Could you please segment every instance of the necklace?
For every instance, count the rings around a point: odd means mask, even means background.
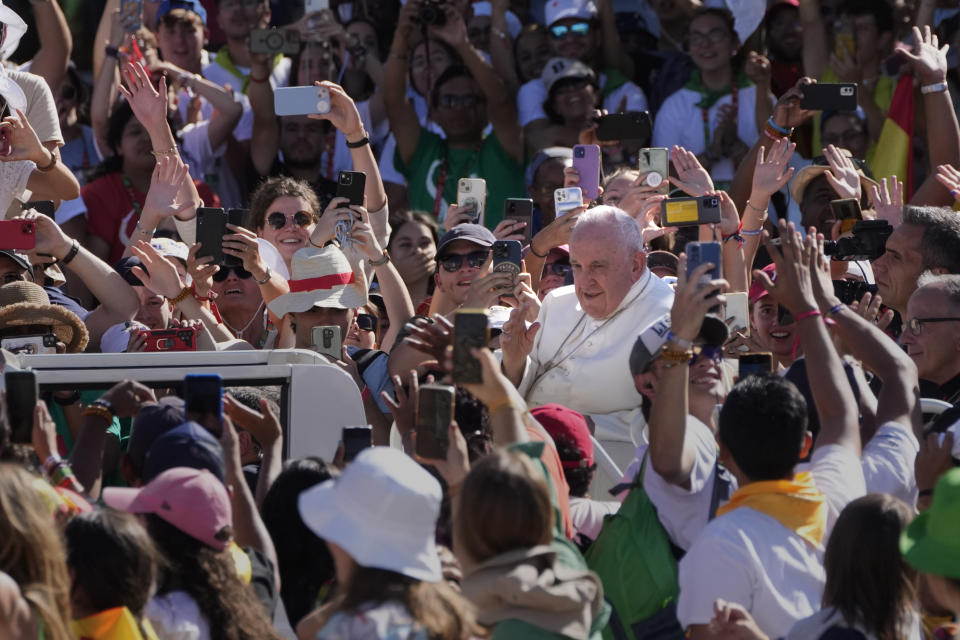
[[[137,220],[139,221],[142,213],[142,206],[137,197],[131,181],[126,174],[122,174],[122,183],[130,199],[132,207],[137,216]]]
[[[239,330],[235,329],[226,319],[223,315],[222,320],[230,331],[236,334],[236,338],[240,339],[242,335],[254,322],[260,313],[264,305],[262,301],[245,326]]]

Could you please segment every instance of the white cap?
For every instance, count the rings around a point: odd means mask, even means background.
[[[597,17],[597,7],[592,0],[549,0],[545,6],[545,21],[547,27],[560,20],[570,18],[593,19]]]

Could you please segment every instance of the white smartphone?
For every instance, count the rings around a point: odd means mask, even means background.
[[[341,328],[338,326],[317,326],[312,328],[311,335],[314,350],[319,353],[331,356],[336,360],[342,360],[342,343]]]
[[[305,14],[306,14],[328,10],[330,9],[329,0],[304,0]]]
[[[732,335],[734,331],[739,331],[748,336],[750,335],[750,327],[748,305],[748,294],[745,292],[725,293],[726,299],[724,317]]]
[[[581,188],[577,187],[557,188],[554,193],[554,198],[556,217],[559,217],[583,206],[583,196]]]
[[[458,181],[457,204],[460,207],[468,207],[472,208],[473,218],[473,222],[477,224],[483,224],[485,208],[486,188],[486,183],[484,179],[476,178],[462,178]]]
[[[291,87],[278,88],[274,90],[274,109],[277,116],[323,114],[329,113],[331,106],[329,90],[325,87],[307,86]]]
[[[57,338],[54,334],[45,334],[43,335],[19,336],[4,338],[0,343],[0,348],[18,354],[32,355],[39,354],[56,354]]]

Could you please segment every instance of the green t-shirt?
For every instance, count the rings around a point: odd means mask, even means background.
[[[61,408],[56,402],[50,401],[47,405],[56,427],[58,439],[63,446],[65,457],[69,457],[74,445],[74,439],[69,430],[66,419]],[[106,430],[107,434],[114,437],[119,441],[121,452],[126,451],[132,424],[132,419],[114,417],[111,423]],[[118,467],[113,472],[104,477],[103,482],[104,486],[126,486]],[[86,390],[81,392],[80,396],[82,404],[86,405],[100,398],[106,390]]]
[[[433,213],[436,202],[438,181],[444,176],[442,200],[437,209],[437,217],[444,217],[449,204],[457,202],[457,186],[460,178],[485,178],[487,190],[484,225],[491,230],[503,219],[503,203],[506,198],[527,198],[523,166],[509,157],[500,144],[495,134],[487,135],[479,149],[450,149],[443,138],[421,127],[416,151],[409,164],[404,164],[398,150],[395,156],[395,165],[407,180],[410,191],[411,209]]]

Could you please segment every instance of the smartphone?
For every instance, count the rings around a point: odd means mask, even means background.
[[[855,23],[851,20],[838,20],[834,26],[834,35],[835,55],[842,60],[854,60],[856,55],[857,42],[856,37],[856,28]]]
[[[325,10],[329,10],[329,0],[304,0],[304,13],[308,14]]]
[[[472,209],[473,223],[482,225],[484,220],[486,189],[486,183],[484,179],[474,178],[462,178],[458,181],[457,200],[458,207],[467,207]]]
[[[836,219],[841,221],[841,233],[845,233],[851,231],[856,223],[863,219],[859,201],[854,198],[847,198],[830,201],[830,207]]]
[[[856,111],[858,105],[857,96],[857,83],[817,83],[803,86],[803,97],[800,102],[800,107],[807,110],[836,111]]]
[[[10,337],[0,340],[0,348],[4,349],[13,353],[27,355],[50,354],[56,354],[57,338],[53,333],[49,334]]]
[[[703,196],[699,197],[692,197],[672,198],[665,200],[661,203],[661,225],[666,226],[690,226],[708,224],[717,224],[721,223],[720,201],[718,197],[712,196]]]
[[[448,429],[454,418],[454,406],[455,390],[453,386],[438,384],[426,384],[419,387],[416,435],[416,454],[423,458],[445,460],[449,444]]]
[[[225,265],[225,255],[222,248],[223,236],[231,232],[226,227],[228,218],[224,208],[201,207],[197,209],[196,221],[196,240],[202,245],[197,252],[196,258],[210,256],[214,257],[213,264],[220,265]]]
[[[523,245],[530,245],[532,238],[532,229],[533,201],[529,199],[507,198],[504,203],[504,208],[503,219],[512,221],[525,222],[527,226],[522,229],[524,238]]]
[[[218,374],[186,374],[183,382],[185,410],[188,419],[196,421],[212,432],[218,439],[221,435],[222,425],[221,421],[222,409],[222,377]]]
[[[279,116],[325,114],[330,111],[330,98],[329,91],[326,87],[306,86],[299,86],[295,87],[285,87],[274,89],[274,105],[275,115]]]
[[[344,462],[350,462],[355,459],[357,455],[365,449],[372,447],[372,426],[366,425],[364,426],[355,426],[343,427],[342,432],[342,439],[344,450]]]
[[[21,444],[31,442],[35,408],[38,400],[38,383],[35,372],[31,370],[21,371],[9,370],[4,373],[5,396],[7,419],[11,435],[11,442]]]
[[[708,262],[714,264],[713,269],[704,274],[701,279],[704,281],[718,279],[722,278],[722,248],[720,242],[688,242],[685,248],[687,259],[686,267],[687,278],[689,279],[693,271],[701,265]]]
[[[518,241],[499,240],[494,243],[492,247],[493,261],[493,272],[506,272],[512,274],[514,282],[522,269],[522,244]]]
[[[231,208],[226,211],[226,223],[239,227],[243,227],[248,213],[250,209],[236,208]],[[221,265],[227,267],[238,267],[242,266],[243,262],[241,258],[223,253],[222,258]],[[233,231],[225,227],[223,235],[233,234]],[[222,246],[222,236],[221,237],[221,248]]]
[[[554,193],[555,216],[560,217],[582,207],[583,205],[583,197],[581,187],[567,187],[556,189]]]
[[[727,323],[731,333],[738,331],[750,337],[750,327],[748,305],[748,294],[745,292],[733,292],[724,294],[726,299],[724,318]]]
[[[12,152],[12,148],[10,140],[10,131],[9,127],[5,126],[0,128],[0,156],[9,156]]]
[[[138,333],[145,338],[145,352],[184,351],[197,351],[197,327],[183,327],[182,328],[142,331]]]
[[[358,171],[339,171],[336,197],[341,198],[349,198],[349,205],[362,206],[363,202],[366,176],[364,172]]]
[[[268,29],[251,29],[249,40],[249,49],[251,53],[259,54],[295,56],[300,53],[301,45],[299,32],[295,29],[281,29],[272,28]],[[310,87],[315,93],[316,87]],[[311,111],[307,113],[316,113],[316,111]]]
[[[482,370],[479,361],[470,353],[473,348],[487,348],[490,340],[487,311],[483,309],[460,309],[455,314],[453,362],[452,379],[458,383],[482,383]]]
[[[596,135],[598,140],[603,141],[636,140],[641,140],[645,142],[649,139],[652,133],[652,123],[649,112],[644,111],[629,111],[622,113],[608,114],[597,119]]]
[[[645,185],[659,188],[659,193],[664,194],[669,193],[669,150],[666,148],[642,148],[638,154],[638,169],[641,175],[646,175]]]
[[[327,326],[317,326],[312,328],[311,333],[312,344],[315,351],[322,354],[328,355],[338,361],[343,358],[342,351],[342,342],[341,327],[333,325]]]
[[[29,251],[35,249],[36,235],[36,222],[32,220],[0,220],[0,249],[17,250]]]
[[[771,352],[752,352],[739,354],[739,366],[738,379],[742,380],[751,375],[768,375],[774,373],[773,357]]]
[[[596,145],[584,145],[578,144],[573,147],[573,157],[572,166],[579,172],[579,186],[586,202],[592,202],[598,199],[599,193],[601,162],[600,147]]]
[[[32,210],[54,219],[55,213],[55,209],[54,202],[50,200],[40,200],[23,203],[20,209],[25,212]]]
[[[142,0],[121,0],[120,10],[121,14],[121,18],[124,23],[127,30],[131,32],[140,29],[142,25]],[[128,16],[136,19],[129,22],[125,20]]]

